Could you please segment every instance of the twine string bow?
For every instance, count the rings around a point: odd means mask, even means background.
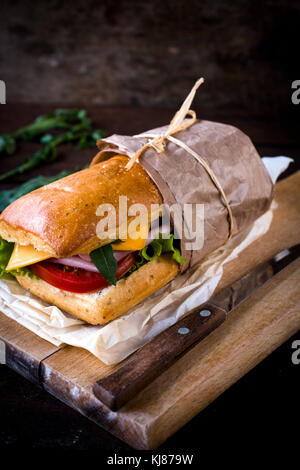
[[[165,150],[167,143],[168,137],[180,131],[188,128],[194,124],[197,120],[196,113],[192,110],[189,109],[192,102],[194,98],[196,91],[200,85],[204,82],[204,78],[200,78],[195,84],[186,98],[181,107],[175,114],[171,121],[169,126],[166,132],[162,135],[150,136],[152,138],[148,140],[146,144],[139,149],[126,165],[126,169],[130,169],[133,165],[138,159],[145,151],[147,149],[151,147],[155,149],[157,153],[161,153]],[[187,115],[191,116],[191,119],[185,120]],[[143,134],[135,137],[149,136],[146,134]]]
[[[146,143],[131,157],[125,168],[129,170],[139,158],[147,149],[152,148],[159,154],[165,151],[168,141],[173,143],[178,146],[182,147],[188,153],[194,157],[203,167],[207,172],[219,192],[228,212],[229,234],[227,242],[231,239],[234,227],[232,211],[228,200],[225,193],[214,172],[202,157],[182,141],[174,137],[175,134],[194,125],[197,120],[195,111],[191,110],[190,107],[195,96],[197,90],[204,81],[204,79],[200,78],[196,82],[180,108],[175,114],[170,123],[168,128],[165,133],[161,135],[157,135],[145,133],[134,136],[136,138],[142,138],[144,137],[148,139]],[[185,118],[190,115],[190,119]]]

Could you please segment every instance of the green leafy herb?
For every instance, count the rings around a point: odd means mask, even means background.
[[[180,264],[184,264],[185,260],[181,255],[179,248],[174,247],[174,235],[172,234],[169,235],[169,238],[163,238],[166,234],[159,233],[155,239],[149,245],[144,247],[140,252],[141,255],[145,260],[150,261],[155,259],[159,256],[164,253],[171,252],[172,254],[172,258],[176,260]]]
[[[5,274],[15,276],[20,276],[25,277],[23,276],[28,276],[33,279],[39,279],[30,269],[29,267],[20,267],[22,268],[17,268],[12,270],[6,271],[5,270]]]
[[[0,181],[4,181],[18,174],[21,174],[41,164],[53,161],[58,157],[57,147],[62,144],[67,143],[71,143],[76,144],[80,148],[90,147],[95,146],[96,140],[103,138],[106,133],[102,130],[96,130],[92,128],[91,121],[88,117],[85,110],[72,109],[68,110],[58,109],[53,112],[43,116],[38,117],[35,122],[10,134],[4,134],[0,136],[0,155],[3,154],[11,155],[15,153],[18,141],[35,141],[39,136],[39,142],[44,146],[33,154],[25,159],[21,165],[7,172],[0,175]],[[61,134],[55,136],[48,132],[51,130],[58,130],[65,131]]]
[[[148,262],[141,254],[141,249],[140,252],[138,254],[138,258],[136,262],[127,272],[123,277],[128,277],[131,273],[135,271]]]
[[[172,254],[172,258],[180,264],[184,264],[186,260],[181,255],[181,253],[179,247],[175,247],[174,244],[175,243],[174,234],[170,234],[169,238],[164,238],[165,234],[159,233],[156,240],[154,241],[158,241],[162,246],[162,253],[171,252]]]
[[[4,276],[9,274],[14,276],[19,275],[23,276],[28,275],[33,278],[36,278],[29,268],[25,267],[7,271],[6,268],[12,253],[14,247],[14,243],[9,242],[0,237],[0,278]]]
[[[13,189],[5,190],[0,191],[0,213],[11,203],[15,200],[24,195],[30,192],[43,186],[66,176],[71,172],[63,171],[58,174],[52,177],[38,176],[34,178],[29,180],[21,185]]]
[[[11,256],[13,250],[14,244],[6,241],[0,237],[0,277],[5,273],[6,269],[6,267]]]
[[[150,244],[139,251],[137,261],[125,275],[124,278],[147,262],[155,259],[164,253],[172,253],[172,257],[180,264],[184,264],[185,260],[180,253],[180,249],[174,246],[174,235],[170,233],[169,238],[165,239],[163,234],[159,233],[156,238]],[[91,259],[99,271],[103,276],[105,280],[111,284],[116,285],[117,280],[116,278],[117,262],[114,257],[112,245],[108,244],[97,249],[90,253]],[[112,242],[113,243],[119,242],[119,240]]]
[[[90,253],[90,257],[93,262],[106,281],[111,284],[116,285],[117,279],[116,281],[117,262],[114,256],[113,251],[111,244],[106,245],[101,247],[95,250]]]
[[[42,136],[40,140],[41,143],[47,143],[51,142],[54,138],[55,137],[51,134],[46,134]]]
[[[154,260],[162,254],[167,253],[172,253],[172,258],[176,260],[179,264],[183,264],[186,261],[181,255],[179,247],[174,247],[174,235],[170,233],[169,238],[163,238],[166,234],[159,233],[155,239],[148,245],[139,251],[138,258],[137,262],[131,268],[125,275],[126,276],[130,274],[134,271],[138,269],[143,265],[150,261]]]
[[[141,251],[141,255],[145,260],[149,261],[154,259],[161,255],[163,247],[163,246],[160,242],[160,241],[155,239],[148,245],[144,247]]]

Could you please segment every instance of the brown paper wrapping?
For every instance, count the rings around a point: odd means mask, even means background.
[[[188,129],[176,133],[175,137],[183,142],[203,158],[213,171],[226,195],[232,210],[234,223],[233,235],[244,229],[269,208],[273,194],[273,186],[270,177],[255,148],[248,136],[238,129],[232,126],[210,121],[200,120]],[[207,255],[228,241],[229,234],[228,211],[222,199],[219,191],[204,168],[194,157],[172,142],[168,142],[165,151],[159,154],[152,148],[147,149],[140,158],[139,162],[156,184],[162,195],[164,202],[169,205],[177,203],[183,208],[183,204],[204,204],[204,242],[201,249],[193,250],[186,250],[185,245],[187,241],[183,235],[181,242],[181,252],[187,261],[182,267],[182,271],[196,264]],[[116,134],[97,142],[100,151],[93,160],[92,164],[106,159],[118,153],[133,156],[148,140],[144,137],[123,136]],[[145,132],[145,134],[158,135],[164,133],[169,126],[165,126]]]

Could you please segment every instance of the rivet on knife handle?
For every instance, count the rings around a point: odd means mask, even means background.
[[[226,311],[212,304],[208,304],[196,310],[166,330],[161,333],[135,353],[128,361],[115,372],[104,378],[94,383],[93,390],[95,395],[106,405],[113,410],[117,410],[131,399],[170,366],[193,345],[205,337],[226,319]]]

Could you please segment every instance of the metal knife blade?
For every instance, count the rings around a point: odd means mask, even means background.
[[[213,297],[210,301],[190,311],[175,324],[163,331],[133,354],[129,360],[113,373],[95,382],[93,387],[94,395],[112,410],[117,410],[142,390],[180,357],[222,323],[230,312],[247,299],[270,279],[300,255],[300,244],[292,248],[283,251],[275,255],[272,259],[256,268]]]

